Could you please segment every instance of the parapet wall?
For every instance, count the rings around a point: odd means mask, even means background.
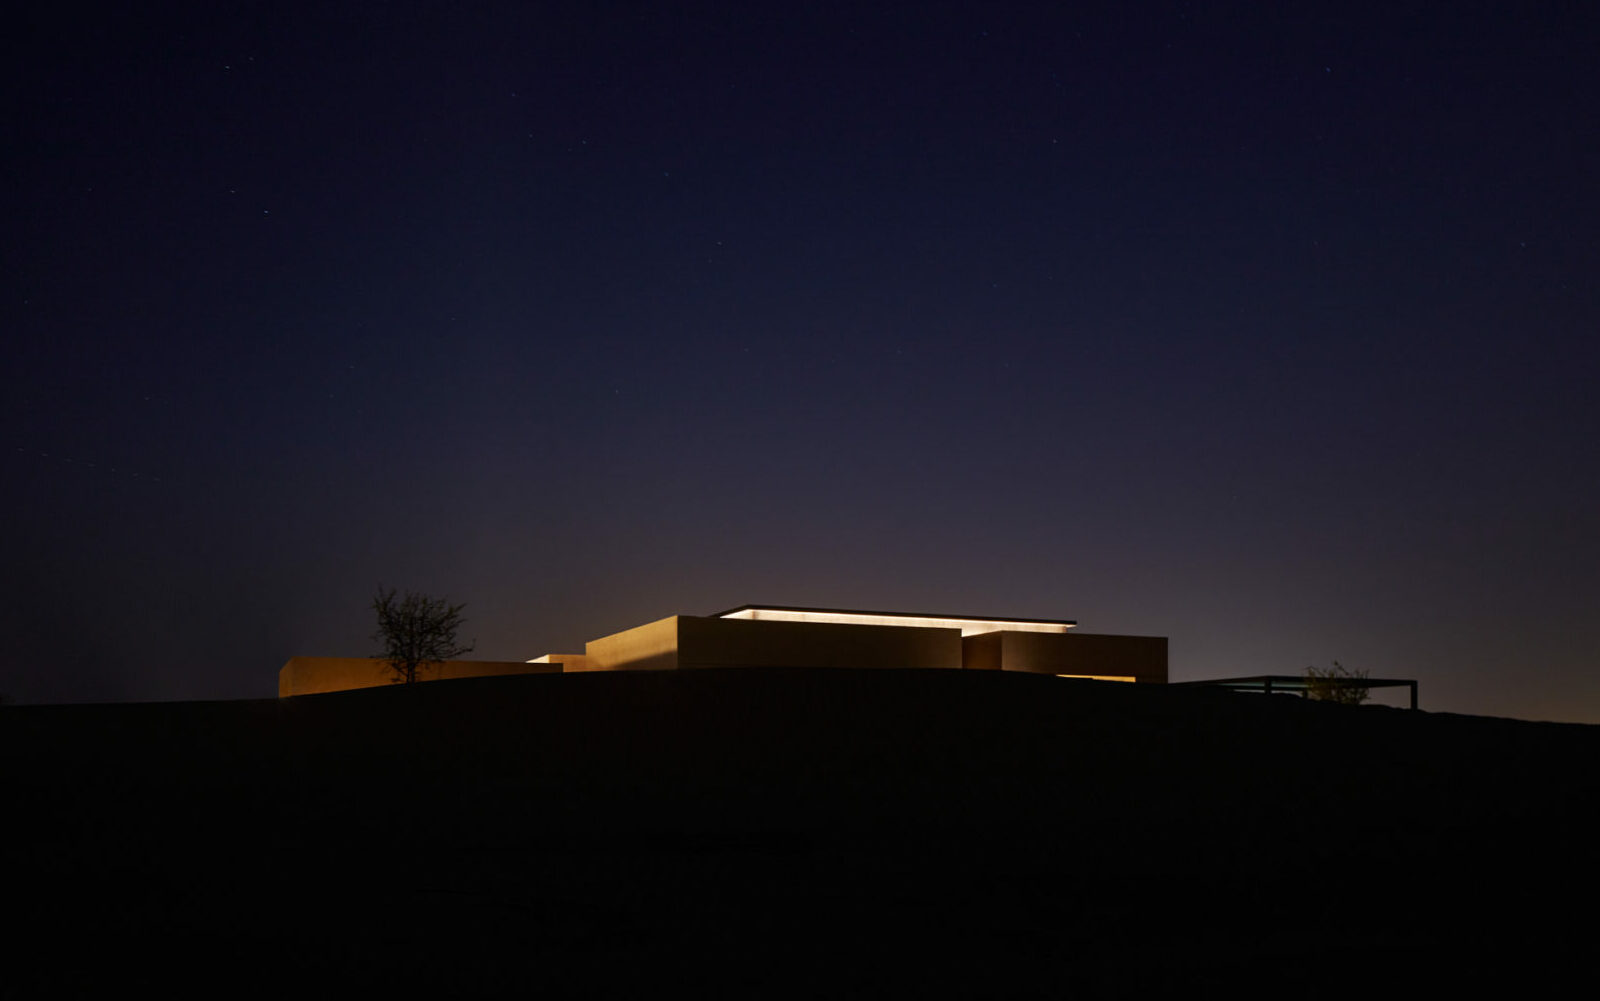
[[[778,667],[900,668],[960,668],[962,664],[961,636],[959,628],[933,628],[690,617],[679,617],[679,654],[681,667],[773,666]]]
[[[648,670],[671,670],[679,667],[678,626],[680,617],[674,616],[620,632],[586,643],[584,671]]]
[[[968,669],[999,670],[1096,677],[1129,678],[1139,682],[1165,684],[1168,679],[1167,637],[1133,636],[1076,633],[1054,634],[1007,631],[998,631],[965,637],[962,642],[964,663]]]
[[[962,667],[960,630],[844,624],[775,622],[703,617],[675,616],[590,642],[586,648],[586,670],[662,670],[727,667],[951,668]]]
[[[383,686],[393,683],[393,675],[385,661],[368,658],[293,657],[279,671],[279,697],[285,697]],[[562,665],[515,662],[487,661],[448,661],[419,672],[419,681],[446,680],[460,678],[519,674],[559,673]]]

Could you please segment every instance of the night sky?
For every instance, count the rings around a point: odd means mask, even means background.
[[[372,595],[380,583],[463,601],[477,657],[521,660],[671,614],[705,614],[748,602],[1076,619],[1084,631],[1168,635],[1173,680],[1345,666],[1420,681],[1424,709],[1600,723],[1600,406],[1593,394],[1600,357],[1600,32],[1587,4],[1315,3],[673,5],[588,3],[121,5],[31,9],[7,26],[4,116],[4,593],[0,597],[0,692],[19,702],[270,697],[288,656],[372,654]]]

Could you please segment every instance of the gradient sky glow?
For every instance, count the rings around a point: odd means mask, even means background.
[[[18,702],[269,697],[289,655],[372,653],[370,599],[379,582],[463,600],[479,657],[525,659],[669,614],[706,614],[746,602],[1076,619],[1082,631],[1169,635],[1173,680],[1343,665],[1420,681],[1425,709],[1600,723],[1600,406],[1593,397],[1600,352],[1600,79],[1595,15],[1580,4],[1249,4],[961,4],[647,5],[592,2],[536,4],[288,3],[29,13],[8,42],[4,269],[6,525],[0,690]]]

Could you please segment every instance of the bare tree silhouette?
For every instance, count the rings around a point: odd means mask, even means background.
[[[372,605],[378,619],[378,628],[372,637],[383,646],[375,656],[386,662],[396,683],[415,683],[428,668],[473,650],[475,644],[460,645],[457,641],[457,633],[463,621],[464,604],[452,605],[444,600],[408,591],[403,596],[379,586]]]

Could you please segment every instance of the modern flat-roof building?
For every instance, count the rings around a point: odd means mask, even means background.
[[[524,663],[451,661],[429,672],[429,678],[454,678],[496,674],[780,667],[903,669],[1001,670],[1126,682],[1167,683],[1167,641],[1165,637],[1082,634],[1073,621],[761,605],[745,605],[709,616],[672,616],[588,642],[583,654],[547,654]],[[295,657],[280,672],[280,697],[388,684],[390,678],[385,663],[376,660]]]

